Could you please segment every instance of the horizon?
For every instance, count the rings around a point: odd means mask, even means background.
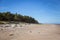
[[[30,16],[34,18],[40,23],[47,24],[45,23],[52,24],[60,24],[60,1],[58,0],[6,0],[8,1],[4,0],[0,0],[0,12],[7,12],[8,11],[12,13],[18,13],[18,14]]]

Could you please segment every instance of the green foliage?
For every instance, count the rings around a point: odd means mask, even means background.
[[[17,14],[14,14],[10,12],[3,12],[1,13],[0,11],[0,21],[16,21],[21,22],[32,23],[38,23],[38,21],[33,18],[29,16],[23,16],[19,14],[15,13]]]

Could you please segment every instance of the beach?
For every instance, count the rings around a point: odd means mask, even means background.
[[[17,24],[17,26],[15,26],[12,24],[10,24],[14,26],[9,27],[8,26],[4,27],[0,27],[0,40],[60,40],[60,25],[52,24]],[[1,26],[1,25],[0,24],[0,26]]]

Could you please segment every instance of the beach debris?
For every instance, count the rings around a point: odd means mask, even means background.
[[[0,27],[4,27],[2,26],[0,26]]]
[[[15,27],[17,27],[17,24],[15,24]]]
[[[25,25],[27,25],[26,22]]]
[[[2,28],[1,30],[3,30]]]
[[[8,36],[13,36],[15,34],[11,34]]]
[[[7,26],[4,27],[11,27],[7,25]]]
[[[32,31],[29,32],[32,33]]]
[[[40,33],[39,31],[38,33]]]
[[[22,27],[22,25],[19,26]]]

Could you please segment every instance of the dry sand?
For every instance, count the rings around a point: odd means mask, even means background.
[[[40,24],[27,24],[29,25],[24,25],[20,27],[21,26],[17,27],[0,27],[0,40],[60,40],[60,25],[48,24],[38,25]]]

